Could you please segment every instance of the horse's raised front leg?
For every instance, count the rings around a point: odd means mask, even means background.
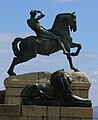
[[[82,47],[81,48],[81,44],[75,43],[71,43],[70,47],[72,48],[77,47],[77,48],[76,52],[73,52],[69,54],[72,56],[77,56],[79,53]]]
[[[69,62],[70,68],[75,71],[80,71],[74,67],[72,61],[72,59],[70,55],[67,55],[67,58]]]

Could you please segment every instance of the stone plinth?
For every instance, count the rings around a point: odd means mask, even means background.
[[[78,107],[58,107],[54,106],[56,107],[50,106],[43,106],[27,105],[23,106],[25,105],[20,106],[22,105],[8,105],[4,104],[6,105],[0,105],[0,120],[93,120],[93,114],[92,114],[93,112],[92,108],[82,107],[84,108]]]
[[[44,83],[49,83],[50,77],[52,73],[48,72],[33,72],[35,73],[31,73],[20,75],[8,77],[4,82],[6,89],[5,100],[5,104],[18,104],[19,106],[20,102],[20,95],[22,89],[24,89],[22,88],[28,84]],[[90,83],[88,77],[85,73],[81,72],[72,72],[70,73],[66,73],[72,82],[71,87],[75,95],[85,98],[88,98],[89,89],[91,84]]]

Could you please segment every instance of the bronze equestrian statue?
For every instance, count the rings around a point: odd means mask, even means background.
[[[71,36],[70,35],[70,30],[74,32],[77,30],[76,21],[76,17],[75,12],[71,13],[62,13],[57,15],[54,21],[53,25],[51,29],[47,30],[42,26],[40,25],[39,20],[45,16],[41,11],[36,10],[32,10],[30,13],[30,19],[27,20],[28,25],[31,29],[35,31],[36,35],[37,36],[29,36],[23,39],[24,38],[17,38],[13,41],[12,46],[13,51],[15,56],[13,59],[12,63],[8,71],[8,74],[11,75],[16,75],[14,72],[14,68],[16,65],[29,60],[36,57],[38,55],[36,54],[45,55],[49,55],[60,50],[63,50],[63,53],[66,55],[70,65],[70,68],[75,71],[78,71],[78,69],[73,66],[72,60],[72,56],[76,56],[79,54],[81,47],[81,45],[77,43],[74,43]],[[75,48],[73,47],[77,47],[77,48],[76,52],[70,52],[70,48]],[[38,12],[39,16],[36,16]],[[19,44],[19,49],[18,46],[18,42]]]

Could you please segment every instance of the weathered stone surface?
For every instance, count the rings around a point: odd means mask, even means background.
[[[5,104],[18,104],[22,103],[20,101],[20,94],[22,90],[24,87],[25,86],[28,84],[44,83],[49,83],[50,81],[49,82],[52,73],[48,72],[33,72],[35,73],[22,74],[24,75],[11,76],[6,79],[4,83],[6,88],[5,100]],[[69,77],[72,82],[71,87],[75,95],[85,98],[88,98],[89,94],[89,89],[91,85],[91,82],[90,84],[89,79],[87,75],[83,72],[66,72],[67,76]]]
[[[55,105],[55,107],[51,106],[48,106],[46,109],[46,116],[50,117],[48,118],[54,117],[55,118],[59,118],[60,116],[60,107],[56,107]]]
[[[9,115],[14,116],[20,116],[21,112],[21,106],[17,105],[13,105],[1,104],[0,107],[0,115],[4,116],[8,115],[11,116]],[[1,119],[0,118],[0,120],[1,120]]]
[[[25,116],[38,116],[36,117],[41,116],[46,116],[46,106],[35,106],[29,105],[31,106],[25,105],[23,105],[22,108],[22,115]]]
[[[49,83],[51,81],[49,81],[52,73],[48,72],[38,72],[38,82],[41,83]]]
[[[9,87],[17,87],[15,86],[19,87],[23,87],[28,84],[32,84],[36,83],[37,80],[38,82],[38,73],[30,73],[26,74],[14,76],[11,76],[5,79],[4,84],[6,88]]]
[[[70,108],[66,107],[61,107],[61,114],[62,118],[65,117],[69,117],[69,116],[74,118],[74,117],[78,118],[78,117],[87,119],[86,118],[92,119],[93,117],[93,110],[94,109],[90,108],[82,107],[84,108],[80,107],[68,107]]]
[[[43,116],[37,117],[37,116],[35,117],[28,117],[28,120],[50,120],[45,117]]]
[[[28,120],[27,117],[23,117],[11,116],[0,116],[0,120]]]
[[[69,77],[71,81],[76,83],[76,82],[80,83],[83,82],[87,83],[85,82],[89,82],[89,79],[86,73],[82,72],[67,72],[68,76]]]
[[[48,107],[42,106],[32,106],[34,105],[30,106],[26,105],[27,106],[22,106],[22,115],[25,116],[30,116],[28,117],[33,116],[31,117],[36,116],[38,117],[43,116],[44,119],[45,117],[52,118],[69,118],[67,117],[72,118],[76,118],[74,117],[81,119],[79,118],[92,119],[93,117],[93,112],[92,108],[86,108],[88,107],[83,108],[79,107],[58,107],[54,106],[56,107],[50,106],[46,106]]]
[[[6,96],[12,96],[19,97],[20,94],[22,90],[22,88],[16,87],[17,88],[13,87],[9,88],[9,86],[6,90]]]
[[[13,104],[20,105],[21,101],[21,99],[18,95],[18,97],[14,96],[6,96],[5,99],[4,103],[7,104]]]
[[[22,74],[24,75],[11,76],[6,79],[5,79],[4,83],[6,88],[9,87],[13,87],[17,86],[18,87],[22,87],[28,84],[41,83],[45,83],[43,82],[47,83],[48,82],[49,84],[49,80],[50,78],[52,73],[48,72],[33,72],[35,73]],[[90,86],[90,84],[88,76],[84,73],[82,72],[66,72],[67,76],[69,77],[72,82],[72,87],[76,87],[78,89],[77,87],[81,88],[80,89],[82,88],[80,84],[80,86],[77,85],[77,83],[82,83],[82,86],[86,87],[85,88],[87,87],[87,83],[89,83],[89,88]]]
[[[5,94],[5,90],[1,90],[3,91],[0,91],[0,104],[4,104]]]
[[[38,83],[49,82],[49,79],[51,75],[51,73],[47,72],[32,72],[34,73],[29,73],[15,76],[11,76],[5,79],[4,84],[6,88],[9,87],[17,87],[15,86],[19,87],[23,87],[28,84],[33,84]]]
[[[80,118],[82,119],[78,118],[74,117],[75,118],[63,118],[60,120],[94,120],[89,118],[88,119],[82,118]]]
[[[73,93],[77,96],[85,98],[89,98],[89,90],[87,89],[73,89]]]
[[[62,119],[54,117],[28,117],[28,120],[62,120]],[[68,120],[70,120],[69,117]],[[68,119],[63,119],[66,120]]]
[[[56,107],[50,106],[43,106],[27,105],[23,106],[15,105],[0,105],[0,120],[81,120],[79,119],[84,120],[93,120],[93,110],[92,108],[82,107],[84,108],[78,107],[58,107],[54,106]]]

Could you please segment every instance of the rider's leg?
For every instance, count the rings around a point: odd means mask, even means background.
[[[69,48],[66,46],[65,46],[60,37],[56,35],[49,31],[45,31],[45,35],[46,33],[45,37],[46,35],[48,39],[52,39],[53,41],[53,38],[56,42],[57,40],[57,42],[61,47],[63,49],[63,53],[66,54],[68,54]]]
[[[70,49],[68,45],[64,45],[62,41],[60,40],[62,39],[57,39],[57,40],[59,44],[62,48],[63,50],[63,54],[69,54],[70,53]]]

